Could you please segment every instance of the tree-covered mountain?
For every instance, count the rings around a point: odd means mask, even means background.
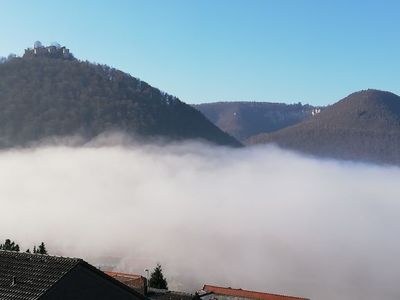
[[[276,143],[282,147],[297,150],[302,152],[324,157],[329,157],[349,160],[370,161],[379,163],[400,164],[400,97],[392,93],[376,90],[364,90],[352,94],[333,105],[326,108],[321,113],[298,124],[269,134],[261,134],[250,138],[247,144],[268,143]]]
[[[166,94],[144,82],[125,73],[107,66],[78,61],[63,48],[41,46],[40,49],[27,49],[23,58],[12,56],[0,62],[0,147],[23,146],[35,141],[54,136],[66,136],[78,134],[88,140],[106,131],[116,130],[143,137],[161,137],[174,140],[191,139],[203,139],[217,144],[239,146],[239,142],[223,132],[204,117],[200,112],[171,95]]]
[[[193,106],[200,111],[211,121],[221,129],[239,140],[243,141],[251,136],[263,133],[268,133],[296,124],[311,116],[312,112],[315,108],[309,105],[295,104],[274,103],[264,102],[218,102],[214,103],[206,103]]]

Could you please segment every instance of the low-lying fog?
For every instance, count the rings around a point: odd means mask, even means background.
[[[96,265],[114,263],[119,271],[144,274],[143,269],[152,269],[158,261],[162,264],[170,289],[192,291],[202,288],[203,283],[308,297],[314,299],[399,299],[400,254],[400,168],[317,160],[268,146],[240,149],[230,149],[197,143],[176,144],[159,146],[142,146],[125,143],[115,146],[103,140],[85,147],[55,146],[42,146],[28,150],[13,150],[0,152],[0,192],[1,198],[0,239],[11,238],[22,245],[23,250],[44,240],[52,254],[81,257]]]

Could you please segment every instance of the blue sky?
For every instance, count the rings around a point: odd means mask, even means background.
[[[363,1],[249,0],[136,0],[34,1],[0,0],[0,57],[11,53],[22,54],[24,48],[32,45],[36,39],[46,44],[56,41],[68,47],[80,59],[107,64],[129,73],[189,103],[239,100],[312,103],[321,105],[332,103],[354,91],[369,88],[388,90],[400,94],[400,20],[398,16],[400,1]]]

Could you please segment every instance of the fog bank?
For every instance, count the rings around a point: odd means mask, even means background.
[[[143,268],[153,268],[157,262],[161,263],[171,289],[192,291],[201,288],[204,283],[307,297],[314,299],[399,299],[400,263],[397,258],[400,251],[400,244],[397,237],[400,229],[400,169],[396,168],[312,159],[272,147],[263,146],[243,149],[231,149],[196,143],[174,144],[159,146],[120,145],[116,146],[101,143],[85,147],[55,146],[43,146],[28,150],[13,150],[0,152],[1,239],[10,238],[20,243],[23,249],[44,240],[52,254],[82,257],[95,264],[115,264],[117,270],[144,274]]]

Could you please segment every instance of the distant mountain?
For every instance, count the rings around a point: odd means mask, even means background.
[[[13,57],[0,60],[0,147],[22,146],[48,137],[73,135],[78,134],[89,140],[103,132],[116,130],[143,137],[161,137],[174,140],[191,139],[202,139],[218,144],[236,146],[241,145],[234,138],[223,132],[204,117],[200,112],[171,95],[166,94],[144,82],[125,73],[109,67],[76,60],[65,47],[55,46],[44,47],[40,45],[35,48],[26,50],[23,58]]]
[[[247,144],[268,143],[276,143],[282,147],[297,150],[302,152],[324,157],[329,157],[349,160],[370,161],[379,163],[400,164],[400,97],[392,93],[376,90],[365,90],[352,94],[333,105],[328,107],[319,114],[296,125],[268,134],[262,134],[249,138]]]
[[[314,108],[309,105],[295,104],[291,104],[260,102],[218,102],[214,103],[207,103],[193,106],[200,111],[211,121],[221,129],[239,140],[245,140],[251,136],[262,133],[268,133],[293,125],[302,121],[311,115]]]

